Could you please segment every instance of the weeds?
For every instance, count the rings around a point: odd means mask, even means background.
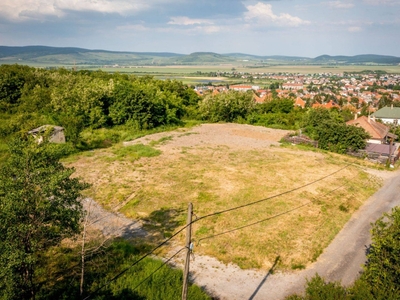
[[[340,155],[331,155],[321,151],[311,152],[289,147],[276,147],[249,151],[243,150],[233,150],[225,146],[182,148],[173,153],[155,153],[158,157],[143,155],[137,162],[137,149],[115,146],[109,149],[95,150],[95,157],[81,157],[72,164],[80,177],[96,179],[92,183],[100,190],[96,199],[104,205],[125,203],[121,210],[126,216],[145,220],[149,229],[159,233],[158,238],[168,236],[184,224],[186,203],[193,202],[194,212],[199,217],[233,207],[240,206],[262,199],[268,200],[227,213],[200,220],[193,225],[193,239],[197,240],[263,220],[255,225],[215,237],[203,240],[197,248],[197,252],[215,257],[225,263],[236,261],[243,268],[257,268],[270,269],[278,252],[282,257],[279,265],[280,269],[291,269],[293,265],[307,265],[316,259],[354,212],[381,184],[356,166],[350,166],[326,179],[279,197],[267,198],[314,181],[336,171],[345,165]],[[307,205],[292,212],[284,213],[303,204]],[[105,161],[102,157],[111,157],[112,162]],[[147,145],[149,152],[156,150]],[[180,243],[185,242],[179,234]],[[133,194],[134,198],[124,203]]]

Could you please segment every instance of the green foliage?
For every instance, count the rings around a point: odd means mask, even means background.
[[[282,113],[287,114],[294,110],[294,101],[291,99],[276,99],[276,98],[269,101],[267,101],[257,106],[257,110],[261,113]]]
[[[397,207],[392,210],[391,214],[386,214],[375,223],[372,229],[372,243],[368,255],[367,254],[368,260],[362,278],[370,287],[370,289],[375,296],[385,296],[386,299],[400,299],[400,208]]]
[[[117,125],[127,125],[134,129],[141,130],[150,129],[173,124],[182,124],[182,118],[189,115],[196,116],[197,103],[199,99],[194,90],[177,81],[166,81],[156,80],[149,76],[139,77],[117,74],[109,74],[99,71],[95,72],[85,71],[74,72],[63,69],[53,70],[41,70],[23,66],[13,65],[1,65],[0,70],[0,112],[2,121],[0,125],[0,143],[4,143],[12,136],[22,135],[34,128],[47,124],[51,124],[64,127],[67,141],[72,143],[76,147],[86,148],[82,143],[82,133],[86,130],[105,128]]]
[[[348,151],[354,151],[365,148],[367,139],[369,138],[369,134],[364,129],[354,126],[347,126],[342,117],[337,110],[329,110],[322,108],[317,109],[310,109],[304,117],[302,125],[308,135],[313,139],[318,141],[318,147],[325,150],[340,153],[345,153]]]
[[[139,263],[131,266],[149,250],[149,246],[145,245],[134,246],[127,241],[115,240],[101,253],[87,257],[85,275],[85,281],[83,298],[90,295],[90,299],[180,299],[182,287],[182,271],[168,267],[161,260],[148,257],[144,259]],[[83,299],[79,294],[79,271],[79,247],[73,248],[65,248],[57,247],[46,253],[46,259],[50,260],[53,268],[44,270],[43,275],[46,279],[45,284],[38,294],[37,299]],[[189,284],[188,299],[200,300],[211,298],[197,286]],[[110,279],[126,269],[124,274],[110,283]],[[60,270],[63,274],[61,281],[59,274]],[[64,269],[70,269],[69,273],[65,273]]]
[[[18,103],[22,94],[22,90],[30,74],[33,69],[29,67],[25,66],[11,65],[1,65],[0,68],[0,112],[5,111],[12,108]]]
[[[394,141],[398,142],[399,140],[400,142],[400,126],[396,125],[390,125],[390,132],[396,135],[397,137]]]
[[[0,172],[0,237],[0,290],[7,299],[17,299],[34,298],[38,286],[35,272],[39,264],[41,253],[52,246],[59,244],[63,238],[72,236],[80,231],[80,221],[82,213],[81,204],[78,199],[82,190],[89,186],[72,177],[73,170],[64,167],[58,160],[62,154],[57,147],[45,142],[39,145],[33,139],[29,140],[15,139],[9,146],[10,156]]]
[[[333,299],[337,300],[342,299],[346,299],[346,290],[339,283],[335,282],[326,283],[317,273],[316,276],[311,279],[311,281],[307,281],[306,295],[308,295],[303,299],[322,300]]]
[[[322,122],[315,130],[315,136],[318,141],[319,148],[339,153],[345,153],[348,151],[355,151],[359,149],[364,149],[366,145],[366,139],[370,136],[364,129],[354,126],[348,126],[345,124],[336,123],[332,122]]]
[[[300,123],[302,119],[304,113],[303,109],[295,108],[288,113],[280,112],[271,113],[273,112],[265,113],[261,113],[255,112],[251,114],[247,117],[247,123],[254,125],[259,125],[267,127],[283,129],[298,129]]]
[[[253,110],[255,106],[255,102],[253,100],[253,93],[249,92],[245,93],[232,90],[226,93],[222,93],[215,95],[209,95],[204,98],[199,104],[199,110],[203,119],[213,122],[221,122],[219,121],[232,122],[237,120],[240,118],[246,119],[247,115]]]

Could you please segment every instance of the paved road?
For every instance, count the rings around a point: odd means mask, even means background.
[[[390,212],[393,207],[400,205],[400,174],[397,172],[396,176],[387,180],[382,188],[372,196],[368,200],[352,217],[331,243],[325,250],[316,263],[308,270],[303,272],[308,276],[313,276],[316,272],[329,281],[341,281],[343,285],[350,285],[358,276],[366,259],[366,251],[371,242],[371,238],[370,234],[371,224],[381,217],[384,212]]]
[[[341,281],[343,285],[350,285],[358,276],[366,259],[366,250],[371,241],[370,232],[371,224],[381,217],[384,212],[390,212],[393,207],[400,205],[400,172],[396,173],[392,178],[386,180],[384,186],[372,196],[366,202],[353,216],[315,263],[305,270],[292,274],[277,273],[272,275],[266,273],[262,274],[258,272],[248,272],[244,278],[242,273],[247,271],[237,270],[231,271],[233,275],[228,279],[230,288],[226,286],[226,282],[220,282],[225,272],[218,272],[213,280],[207,280],[201,270],[195,271],[195,280],[198,285],[203,285],[213,291],[222,299],[247,299],[251,300],[282,299],[291,294],[303,292],[306,278],[311,278],[317,273],[329,281]],[[210,264],[214,263],[214,270],[224,266],[210,260]]]

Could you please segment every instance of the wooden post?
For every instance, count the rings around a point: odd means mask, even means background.
[[[390,165],[392,164],[392,159],[391,155],[392,157],[392,152],[393,138],[390,138],[389,151],[389,164],[388,166],[390,169]]]
[[[186,300],[187,298],[187,292],[189,276],[190,253],[191,235],[191,231],[192,215],[193,207],[192,203],[189,203],[188,210],[187,222],[186,235],[186,249],[187,247],[186,253],[185,266],[183,276],[182,300]]]

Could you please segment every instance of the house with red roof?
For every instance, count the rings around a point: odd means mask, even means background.
[[[385,144],[389,142],[390,138],[395,138],[396,136],[389,132],[389,127],[381,123],[377,122],[372,118],[364,116],[359,117],[358,118],[356,114],[356,118],[345,123],[348,125],[351,125],[363,128],[371,136],[367,143],[378,144]]]
[[[305,108],[306,104],[306,102],[299,97],[297,97],[294,104],[296,106],[298,106],[302,108]]]

